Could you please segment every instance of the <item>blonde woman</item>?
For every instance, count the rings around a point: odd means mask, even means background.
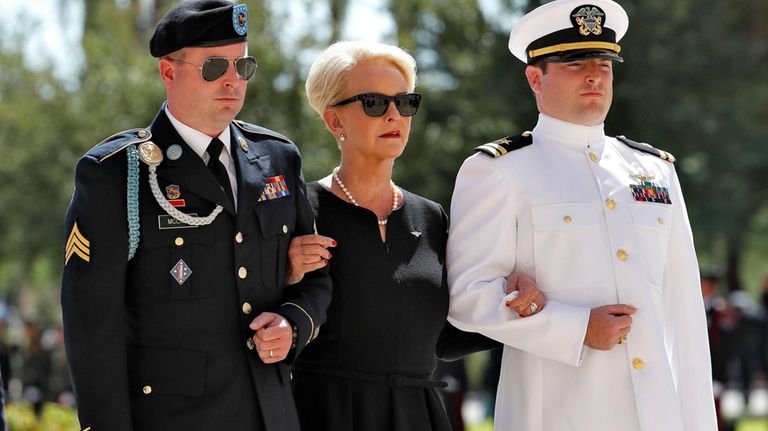
[[[303,430],[387,431],[410,430],[451,430],[436,389],[444,384],[431,378],[436,357],[453,358],[497,345],[494,341],[473,334],[461,333],[446,322],[449,300],[444,262],[448,225],[446,214],[438,204],[400,188],[392,179],[393,164],[406,148],[413,116],[418,110],[422,96],[415,92],[415,59],[399,47],[375,43],[338,42],[326,49],[312,65],[306,84],[309,103],[320,114],[329,132],[335,137],[340,151],[340,164],[327,177],[308,185],[308,197],[314,209],[318,235],[295,238],[290,247],[291,281],[296,281],[306,272],[326,265],[329,259],[334,291],[327,321],[319,331],[319,336],[304,349],[293,369],[295,397]],[[535,300],[544,303],[533,283],[525,283],[513,305],[523,311]]]

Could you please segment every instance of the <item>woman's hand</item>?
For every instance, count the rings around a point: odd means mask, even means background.
[[[289,244],[288,255],[288,260],[286,268],[286,285],[291,285],[300,282],[306,273],[316,270],[327,265],[329,260],[332,256],[327,247],[336,247],[336,241],[331,238],[319,235],[314,234],[294,237]]]
[[[514,311],[522,317],[530,316],[539,312],[545,307],[546,299],[538,288],[534,279],[530,276],[521,272],[515,272],[506,278],[507,285],[506,288],[506,294],[510,294],[513,292],[518,292],[516,296],[506,302],[506,306]]]

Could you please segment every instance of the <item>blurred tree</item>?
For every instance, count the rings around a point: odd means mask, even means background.
[[[56,276],[56,264],[41,274],[35,274],[35,269],[45,268],[44,262],[59,262],[62,236],[61,219],[65,206],[65,197],[72,191],[64,179],[69,175],[68,158],[68,137],[77,130],[77,120],[70,108],[70,95],[62,83],[55,79],[50,69],[34,70],[27,67],[21,52],[6,50],[0,56],[0,143],[0,153],[4,155],[0,167],[0,182],[3,190],[0,197],[0,291],[12,292],[33,280],[47,281]]]
[[[480,144],[506,136],[521,133],[534,124],[536,111],[534,102],[523,76],[524,67],[506,49],[508,30],[497,30],[488,22],[476,0],[401,0],[390,2],[389,8],[397,23],[396,43],[410,51],[418,61],[418,90],[425,95],[419,114],[414,117],[409,145],[396,170],[395,178],[405,187],[439,202],[448,210],[456,173],[462,161],[472,153],[472,149]]]
[[[722,262],[729,288],[735,290],[741,288],[741,263],[747,240],[755,231],[757,216],[768,204],[768,152],[763,150],[768,133],[768,30],[764,24],[768,19],[768,5],[739,0],[725,3],[714,0],[645,0],[624,3],[632,20],[628,36],[622,43],[627,64],[618,66],[617,106],[612,115],[623,128],[615,131],[653,144],[680,156],[678,165],[700,254],[706,259]]]

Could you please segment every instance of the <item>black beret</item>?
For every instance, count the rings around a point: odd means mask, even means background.
[[[202,47],[226,45],[246,41],[248,26],[247,6],[243,4],[237,4],[224,0],[192,0],[181,2],[169,10],[160,20],[150,41],[150,51],[153,56],[159,58],[185,47]]]

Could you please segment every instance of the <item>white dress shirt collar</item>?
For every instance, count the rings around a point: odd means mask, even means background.
[[[172,115],[167,104],[164,111],[174,127],[182,138],[203,160],[207,164],[209,157],[206,151],[212,139],[211,137],[183,123]],[[226,127],[218,137],[222,142],[227,155],[227,161],[232,159],[230,144],[231,139],[229,127]],[[229,163],[224,163],[227,168]]]
[[[192,128],[175,118],[171,113],[166,103],[165,112],[174,127],[184,141],[190,146],[193,151],[201,157],[204,163],[208,164],[210,158],[207,152],[207,148],[210,143],[212,138],[206,134]],[[232,193],[234,199],[235,209],[237,209],[238,189],[236,170],[234,159],[230,147],[231,137],[230,128],[226,127],[218,137],[224,145],[225,150],[220,153],[219,158],[226,170],[229,177]]]
[[[559,143],[576,150],[582,151],[586,148],[590,148],[601,150],[605,142],[604,123],[593,126],[587,126],[579,125],[554,118],[540,113],[537,125],[532,131],[535,137]]]

